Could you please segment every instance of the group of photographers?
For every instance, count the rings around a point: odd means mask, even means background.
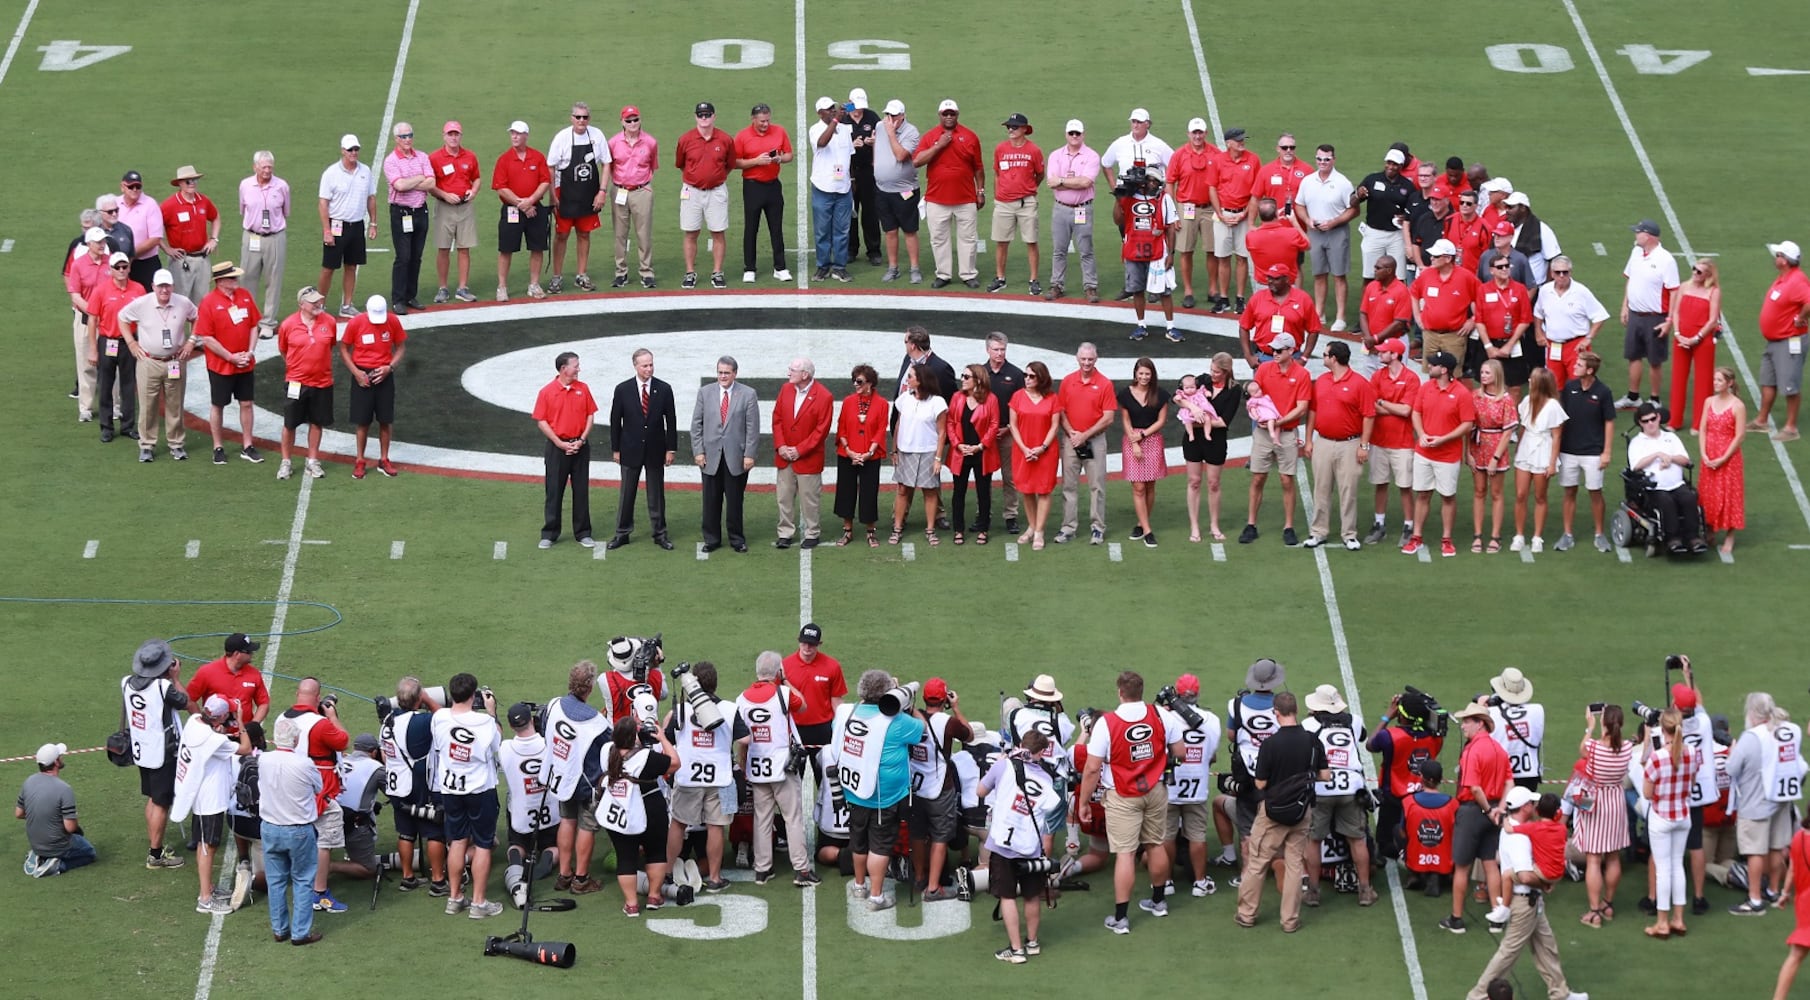
[[[1257,660],[1221,718],[1199,704],[1200,679],[1185,673],[1146,702],[1144,677],[1129,669],[1117,677],[1118,706],[1069,714],[1053,676],[1038,675],[1018,698],[1002,699],[999,732],[968,718],[945,680],[903,683],[883,669],[862,672],[849,703],[840,665],[819,650],[821,627],[801,629],[799,655],[758,654],[752,684],[728,701],[711,662],[666,669],[660,637],[613,639],[604,675],[588,660],[571,668],[566,693],[542,705],[518,701],[500,716],[495,696],[465,672],[436,689],[402,677],[394,699],[378,698],[379,734],[351,738],[319,681],[306,677],[264,746],[262,682],[232,686],[258,645],[240,634],[205,672],[223,678],[224,690],[185,689],[168,643],[145,642],[122,685],[122,728],[114,760],[139,766],[150,841],[147,868],[181,867],[181,857],[162,843],[166,817],[192,817],[203,913],[232,912],[253,887],[252,841],[262,840],[273,936],[301,945],[320,939],[312,917],[346,909],[327,888],[329,873],[371,878],[399,866],[402,889],[446,898],[446,914],[490,918],[504,909],[486,896],[499,818],[498,785],[507,787],[506,889],[518,908],[530,908],[533,880],[557,872],[553,891],[587,895],[604,887],[590,872],[597,830],[609,835],[626,917],[727,889],[725,855],[731,845],[750,847],[757,885],[774,878],[780,844],[799,888],[819,885],[816,864],[835,865],[871,911],[896,906],[889,877],[933,903],[988,892],[998,899],[1008,941],[995,957],[1017,965],[1038,954],[1042,911],[1080,876],[1113,865],[1114,906],[1105,926],[1126,935],[1138,866],[1150,876],[1141,912],[1163,918],[1180,872],[1198,898],[1215,893],[1206,844],[1210,819],[1223,849],[1211,864],[1239,864],[1237,924],[1256,926],[1264,882],[1275,871],[1285,933],[1300,929],[1302,907],[1319,907],[1323,871],[1364,908],[1376,902],[1372,866],[1399,858],[1413,888],[1452,898],[1442,929],[1463,934],[1473,866],[1499,951],[1471,997],[1530,950],[1552,996],[1569,996],[1542,898],[1567,874],[1589,882],[1588,926],[1612,919],[1623,851],[1650,857],[1649,936],[1684,935],[1684,909],[1707,913],[1706,876],[1749,892],[1733,914],[1762,916],[1786,888],[1786,859],[1805,773],[1800,730],[1764,693],[1747,697],[1741,734],[1706,712],[1687,658],[1668,657],[1666,706],[1590,704],[1578,762],[1564,795],[1540,794],[1548,720],[1525,673],[1507,667],[1479,695],[1451,713],[1412,686],[1394,698],[1372,734],[1331,684],[1296,700],[1281,663]],[[231,829],[242,859],[229,887],[212,885],[213,852]],[[390,803],[399,851],[376,854],[377,789]],[[1451,788],[1441,758],[1453,719],[1463,735]],[[1376,785],[1367,784],[1360,746],[1374,755]],[[663,717],[664,675],[678,688]],[[1232,752],[1216,770],[1222,737]]]

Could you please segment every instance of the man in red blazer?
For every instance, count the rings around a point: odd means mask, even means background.
[[[798,530],[801,513],[804,532],[800,548],[813,549],[820,542],[820,504],[826,444],[834,421],[833,394],[814,379],[814,363],[807,358],[795,358],[788,366],[788,383],[779,390],[772,419],[772,433],[777,470],[776,488],[779,516],[775,549],[790,549]]]

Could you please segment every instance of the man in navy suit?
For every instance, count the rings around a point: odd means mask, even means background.
[[[691,443],[696,462],[703,475],[702,537],[706,553],[720,548],[723,542],[725,497],[727,501],[727,533],[730,546],[736,553],[746,553],[747,547],[743,524],[743,501],[749,473],[753,467],[760,436],[757,395],[753,389],[735,381],[740,367],[733,357],[723,355],[716,363],[717,383],[700,387],[691,424]]]
[[[621,477],[620,498],[615,534],[606,544],[607,549],[616,549],[629,543],[634,525],[634,510],[639,481],[644,474],[647,482],[647,509],[655,544],[668,551],[674,547],[667,533],[664,496],[664,470],[676,457],[677,430],[673,394],[669,384],[654,377],[654,359],[651,351],[642,347],[631,356],[636,375],[616,386],[610,416],[611,459],[619,464]]]

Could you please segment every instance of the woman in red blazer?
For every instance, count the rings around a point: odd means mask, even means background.
[[[890,420],[890,404],[874,392],[878,375],[872,366],[860,363],[851,372],[854,391],[843,399],[836,430],[837,477],[833,512],[843,520],[844,529],[837,546],[845,546],[853,540],[853,527],[857,516],[866,529],[866,539],[871,549],[879,547],[876,531],[879,485],[886,452],[887,433]]]
[[[999,467],[998,450],[988,445],[995,440],[999,424],[998,405],[991,391],[991,381],[984,366],[972,363],[960,374],[958,390],[951,399],[945,426],[945,436],[948,443],[946,464],[954,479],[952,503],[955,545],[964,545],[965,501],[969,476],[973,477],[977,493],[977,517],[968,530],[975,532],[977,544],[987,545],[991,521],[991,478]]]

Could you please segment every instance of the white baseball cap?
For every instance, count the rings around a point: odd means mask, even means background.
[[[1428,248],[1427,254],[1434,257],[1441,256],[1457,256],[1457,250],[1454,244],[1446,239],[1440,239]]]
[[[153,287],[165,285],[169,285],[173,287],[174,282],[173,275],[168,269],[160,269],[155,272],[153,279]]]
[[[862,88],[852,88],[849,94],[848,101],[854,105],[856,109],[865,110],[869,108],[869,100],[866,91]]]
[[[1135,122],[1142,122],[1149,123],[1151,119],[1150,114],[1146,109],[1140,107],[1132,110],[1129,116],[1129,120]]]
[[[1085,129],[1083,123],[1080,119],[1071,119],[1066,122],[1065,132],[1072,132],[1085,133]]]
[[[342,151],[349,150],[359,149],[361,145],[357,137],[353,134],[348,133],[341,136],[340,144]]]
[[[130,263],[130,259],[124,252],[114,251],[109,258],[109,266],[125,263]]]
[[[896,99],[889,100],[883,109],[884,114],[889,115],[905,115],[905,106],[900,100]]]
[[[1516,191],[1511,193],[1505,200],[1505,205],[1518,205],[1524,207],[1530,207],[1530,203],[1528,198],[1524,193]]]
[[[514,120],[510,125],[508,130],[511,132],[518,132],[527,135],[530,131],[528,124],[524,121],[520,120]]]
[[[382,323],[386,321],[388,316],[388,310],[386,301],[382,295],[372,295],[366,301],[366,313],[369,320],[374,323]]]
[[[1406,156],[1399,150],[1391,148],[1385,154],[1384,159],[1386,163],[1394,163],[1400,165],[1406,164]]]
[[[1767,244],[1768,251],[1775,255],[1782,255],[1793,261],[1798,261],[1802,259],[1800,247],[1796,242],[1787,240],[1776,244]]]
[[[947,111],[960,111],[957,102],[952,99],[945,99],[938,104],[938,114]]]
[[[103,242],[107,241],[107,232],[98,226],[88,228],[85,232],[84,237],[86,243]]]
[[[43,767],[48,767],[52,765],[61,757],[67,753],[67,744],[55,743],[48,743],[41,746],[36,753],[36,762]]]
[[[1485,194],[1495,192],[1512,193],[1514,188],[1511,182],[1505,177],[1495,177],[1483,183],[1480,189]]]
[[[820,111],[831,109],[836,107],[836,103],[831,97],[825,96],[821,96],[815,103],[815,110]]]
[[[1194,117],[1188,122],[1187,131],[1191,133],[1197,131],[1207,131],[1207,124],[1205,120],[1199,117]]]

